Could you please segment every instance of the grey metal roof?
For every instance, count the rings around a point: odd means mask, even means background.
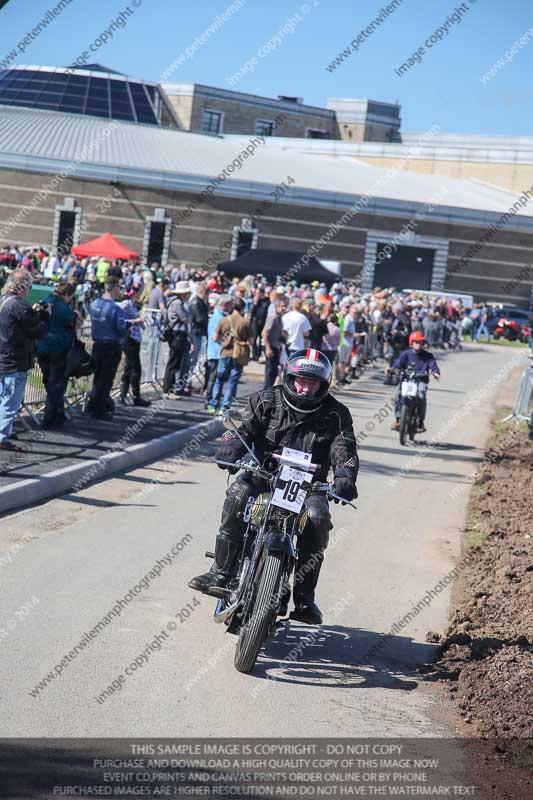
[[[324,155],[360,157],[421,159],[462,161],[484,163],[509,163],[528,164],[533,163],[533,137],[489,136],[433,133],[430,128],[430,132],[401,134],[401,141],[387,142],[357,142],[329,139],[311,139],[280,137],[271,137],[269,141],[270,146],[286,150]]]
[[[7,107],[0,108],[0,167],[55,174],[65,170],[74,176],[170,189],[200,192],[241,154],[251,141],[256,143],[255,151],[216,188],[216,194],[266,199],[274,187],[291,176],[295,183],[283,198],[283,202],[344,209],[354,205],[363,194],[368,197],[368,210],[391,216],[411,216],[431,201],[438,207],[431,213],[431,219],[485,226],[510,209],[517,198],[509,192],[476,182],[373,167],[351,158],[330,158],[271,147],[269,140],[258,136],[220,138],[146,125],[100,119],[50,111]],[[511,218],[505,228],[533,231],[533,217],[522,212]]]

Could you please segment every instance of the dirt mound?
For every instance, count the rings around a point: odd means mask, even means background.
[[[533,443],[527,441],[527,428],[499,425],[473,488],[465,543],[475,558],[462,575],[459,601],[442,643],[442,654],[436,668],[447,679],[450,695],[464,721],[471,724],[473,735],[499,740],[497,750],[506,762],[527,771],[533,762]]]

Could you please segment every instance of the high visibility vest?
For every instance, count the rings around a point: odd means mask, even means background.
[[[105,261],[106,260],[102,260],[97,263],[96,276],[97,282],[104,283],[107,277],[108,269],[109,271],[110,266],[109,262]]]

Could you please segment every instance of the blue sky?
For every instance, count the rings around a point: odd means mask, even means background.
[[[274,49],[257,60],[257,64],[234,86],[237,90],[275,97],[279,94],[302,96],[307,104],[325,105],[328,97],[364,97],[402,104],[402,131],[423,131],[438,123],[444,132],[514,135],[533,135],[533,86],[533,16],[525,0],[464,0],[461,23],[448,24],[448,33],[400,78],[395,72],[453,12],[461,2],[404,0],[342,64],[331,72],[325,68],[376,17],[389,0],[272,0],[237,0],[242,6],[188,57],[184,50],[236,0],[203,0],[197,3],[174,0],[128,0],[131,11],[123,28],[115,27],[114,37],[89,59],[146,80],[157,80],[177,59],[182,61],[169,79],[178,82],[196,82],[229,88],[228,80],[285,26]],[[113,0],[74,0],[17,55],[14,64],[66,65],[74,61],[129,5]],[[59,0],[11,0],[0,12],[0,62],[31,30]],[[484,85],[479,79],[530,28],[532,38]]]

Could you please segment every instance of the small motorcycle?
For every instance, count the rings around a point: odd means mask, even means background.
[[[521,327],[519,323],[513,320],[509,320],[501,317],[493,333],[493,338],[496,340],[503,338],[509,341],[515,341],[519,339],[521,334]]]
[[[529,344],[532,337],[532,330],[530,325],[522,325],[519,338],[522,343]]]
[[[420,381],[417,377],[415,368],[411,366],[401,373],[400,378],[400,399],[401,407],[399,436],[401,445],[404,446],[408,436],[410,441],[414,441],[415,436],[419,423],[418,405],[419,385]]]
[[[307,514],[304,502],[311,492],[321,492],[355,509],[355,505],[334,493],[331,484],[312,481],[318,465],[311,462],[310,454],[284,447],[281,454],[273,454],[274,466],[270,469],[261,464],[238,430],[236,412],[225,413],[224,423],[227,428],[234,431],[246,448],[250,457],[230,465],[247,471],[259,480],[259,486],[266,487],[258,491],[258,497],[251,497],[244,514],[247,526],[234,577],[227,588],[213,587],[208,593],[218,598],[214,616],[214,622],[226,624],[227,632],[238,635],[234,664],[238,672],[249,673],[255,664],[262,646],[273,634],[276,628],[278,615],[284,597],[290,596],[290,579],[298,558],[298,541],[305,527]],[[214,553],[206,552],[207,557],[214,558]],[[216,462],[230,466],[226,461]]]

